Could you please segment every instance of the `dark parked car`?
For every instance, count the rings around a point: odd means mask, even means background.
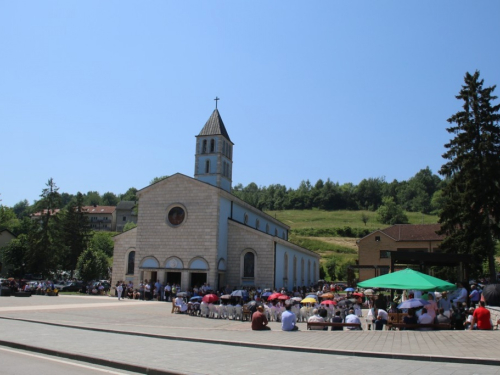
[[[59,288],[59,291],[64,292],[77,292],[79,291],[84,287],[84,283],[82,282],[76,281],[78,282],[69,282],[65,284]]]

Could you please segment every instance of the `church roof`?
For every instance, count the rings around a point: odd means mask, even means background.
[[[198,136],[222,135],[228,140],[230,141],[230,139],[221,117],[218,110],[219,109],[215,109],[203,128]]]

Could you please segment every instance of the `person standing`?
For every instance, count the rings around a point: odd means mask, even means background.
[[[164,296],[166,302],[169,302],[170,300],[171,288],[170,283],[167,283],[164,289],[165,294],[165,298]]]
[[[448,298],[448,294],[445,290],[443,293],[442,291],[442,296],[437,303],[439,309],[441,309],[441,307],[444,311],[444,315],[450,318],[451,318],[451,314],[452,304],[450,300]]]
[[[123,299],[122,298],[123,287],[121,282],[118,282],[118,284],[116,288],[118,299],[119,300]]]
[[[434,318],[435,320],[437,314],[438,308],[436,301],[434,300],[434,296],[433,294],[429,292],[427,295],[428,297],[428,304],[424,307],[426,307],[428,315],[430,315],[434,321]]]
[[[480,300],[481,296],[481,294],[478,290],[477,286],[476,285],[472,285],[471,288],[471,293],[469,294],[470,306],[471,307],[476,307],[476,306]]]
[[[460,307],[463,303],[467,302],[467,298],[468,294],[466,288],[465,289],[462,283],[457,283],[457,289],[455,292],[457,296],[458,297],[451,301],[456,305],[454,306]]]

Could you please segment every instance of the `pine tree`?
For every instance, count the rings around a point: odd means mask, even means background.
[[[479,72],[477,71],[472,75],[467,73],[464,79],[465,83],[456,99],[463,101],[463,109],[449,118],[448,122],[453,125],[446,130],[455,136],[444,146],[448,149],[442,157],[447,160],[439,172],[448,180],[443,192],[446,202],[440,214],[441,232],[447,235],[441,246],[444,251],[449,252],[474,255],[473,270],[477,275],[481,273],[483,261],[488,260],[488,272],[491,279],[496,280],[495,267],[495,241],[500,238],[500,141],[499,112],[500,106],[490,103],[498,97],[492,95],[496,86],[483,88],[483,80],[479,80]]]
[[[63,239],[65,246],[65,251],[62,256],[61,265],[64,270],[70,270],[72,278],[73,276],[73,272],[76,268],[77,262],[80,255],[87,247],[91,235],[91,231],[88,219],[83,211],[84,196],[79,192],[78,192],[73,202],[69,206],[64,214],[61,224],[63,231]]]
[[[64,247],[62,241],[59,223],[59,216],[57,212],[61,203],[59,189],[51,177],[40,195],[41,200],[37,202],[36,207],[41,214],[41,220],[39,230],[35,231],[30,231],[30,247],[27,255],[28,267],[33,273],[45,273],[57,270],[61,251]]]

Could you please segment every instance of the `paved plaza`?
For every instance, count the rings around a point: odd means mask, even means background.
[[[351,373],[396,373],[401,374],[419,372],[442,374],[500,373],[500,331],[445,331],[435,332],[401,331],[306,331],[306,323],[299,323],[300,332],[281,332],[279,323],[271,322],[271,332],[251,332],[249,322],[203,318],[171,313],[171,303],[123,300],[107,297],[62,295],[58,297],[36,296],[30,298],[0,297],[0,345],[40,352],[109,366],[139,373],[262,373],[309,371],[321,372],[343,368]]]

